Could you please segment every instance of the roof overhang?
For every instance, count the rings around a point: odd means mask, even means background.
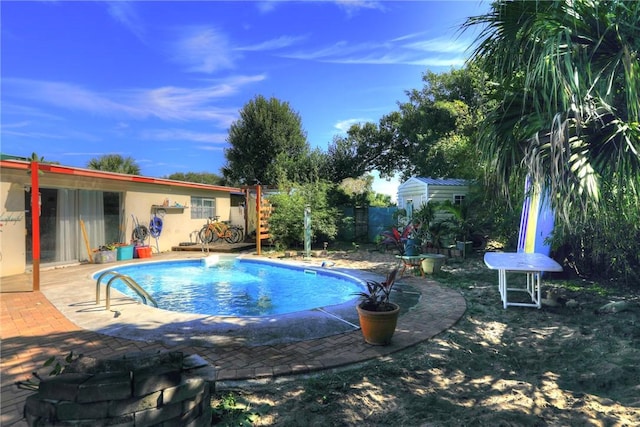
[[[189,188],[234,193],[238,192],[242,193],[242,189],[235,187],[230,187],[180,181],[136,175],[125,174],[73,167],[47,163],[38,163],[38,169],[43,172],[47,173],[81,177],[101,179],[114,181],[138,183],[176,187]],[[0,168],[15,169],[20,170],[29,171],[31,162],[14,160],[0,160]]]

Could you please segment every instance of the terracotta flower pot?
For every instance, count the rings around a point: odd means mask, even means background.
[[[363,309],[358,304],[356,307],[359,315],[360,325],[365,342],[374,345],[388,345],[395,331],[400,308],[396,303],[389,303],[396,307],[391,311],[371,311]]]

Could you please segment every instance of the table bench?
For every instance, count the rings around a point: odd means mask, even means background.
[[[531,253],[517,252],[513,253],[497,252],[487,252],[484,257],[484,261],[488,268],[494,270],[498,270],[499,286],[499,290],[502,302],[505,309],[509,306],[517,306],[541,308],[541,276],[543,272],[559,272],[563,271],[562,266],[548,256],[538,253]],[[526,274],[527,283],[525,288],[508,288],[507,283],[506,272],[521,272]],[[530,295],[532,303],[512,302],[508,300],[508,291],[526,292]]]
[[[422,277],[424,277],[424,273],[421,266],[421,262],[424,256],[420,255],[412,256],[408,256],[396,255],[396,258],[400,260],[402,264],[402,267],[400,271],[400,277],[404,277],[403,276],[407,267],[411,267],[415,272],[418,268]]]

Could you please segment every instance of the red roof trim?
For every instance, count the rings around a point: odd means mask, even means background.
[[[142,183],[156,185],[163,185],[167,186],[208,190],[212,191],[235,192],[243,192],[240,188],[213,185],[180,181],[158,178],[101,171],[59,165],[55,164],[42,163],[38,165],[40,170],[47,173],[93,178],[103,179],[115,181],[120,181]],[[29,162],[10,160],[0,160],[0,168],[16,169],[28,171],[30,166]]]

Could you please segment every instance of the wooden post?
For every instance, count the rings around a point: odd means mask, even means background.
[[[245,194],[244,213],[243,218],[244,216],[244,229],[245,231],[244,236],[244,240],[245,242],[249,234],[249,216],[250,196],[250,192],[249,188],[244,188]]]
[[[261,190],[260,185],[256,185],[256,213],[257,217],[256,226],[256,247],[257,255],[261,255],[261,197]]]
[[[257,217],[256,226],[256,246],[257,254],[260,255],[261,253],[261,243],[263,239],[270,239],[268,220],[271,212],[271,207],[270,203],[266,203],[266,209],[262,204],[262,190],[260,185],[256,185],[256,213]]]
[[[31,174],[31,205],[32,227],[32,265],[33,291],[40,291],[40,201],[39,178],[39,166],[37,161],[32,161],[30,170]]]

